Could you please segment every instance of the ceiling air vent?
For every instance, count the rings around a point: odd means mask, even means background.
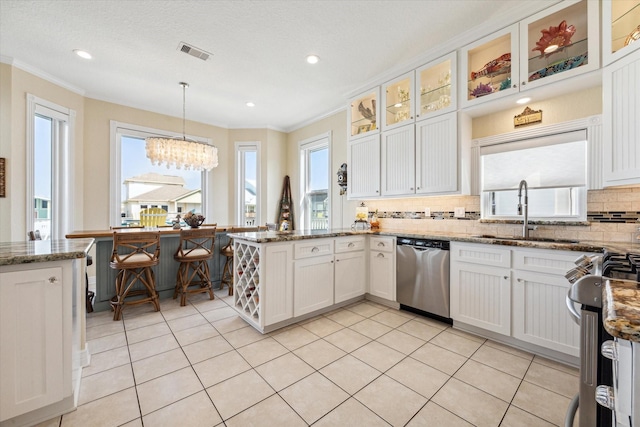
[[[201,59],[205,62],[212,54],[207,52],[203,50],[187,44],[181,41],[177,49],[194,57]]]

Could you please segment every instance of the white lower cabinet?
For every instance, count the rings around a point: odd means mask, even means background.
[[[575,265],[573,261],[583,254],[579,252],[531,248],[521,249],[512,249],[502,246],[451,242],[451,317],[455,321],[517,339],[521,341],[573,356],[579,356],[579,327],[573,323],[565,306],[565,297],[570,285],[563,275]]]
[[[31,264],[28,270],[0,272],[0,421],[7,420],[61,401],[73,393],[72,386],[71,362],[72,344],[71,277],[64,277],[62,267],[35,268]]]
[[[293,315],[293,301],[291,297],[293,293],[293,270],[292,266],[293,252],[293,248],[291,244],[274,244],[272,245],[264,245],[264,260],[261,266],[261,272],[263,276],[263,282],[268,283],[276,283],[280,286],[267,286],[262,289],[264,294],[264,325],[269,325],[290,319]]]
[[[370,239],[369,266],[369,286],[368,293],[374,296],[390,301],[396,302],[396,270],[395,247],[395,238],[389,237],[372,237]]]
[[[334,270],[334,255],[324,255],[311,258],[296,260],[294,267],[294,317],[300,316],[329,306],[333,304],[334,290],[334,282],[333,278]]]
[[[361,251],[335,254],[334,275],[334,303],[340,303],[345,301],[365,294],[366,290],[366,271],[365,254],[364,250],[359,250]]]
[[[453,320],[472,325],[487,330],[505,335],[510,335],[511,329],[510,255],[510,251],[494,245],[462,244],[451,242],[450,250],[451,254],[450,267],[450,292],[451,316]]]

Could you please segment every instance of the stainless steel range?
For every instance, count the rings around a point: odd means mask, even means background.
[[[640,280],[640,258],[633,254],[621,255],[606,252],[602,255],[589,257],[583,256],[576,260],[576,267],[567,272],[566,277],[572,284],[566,299],[568,309],[573,318],[580,326],[580,385],[579,392],[571,402],[565,421],[565,427],[572,427],[576,412],[579,412],[579,427],[640,427],[640,364],[640,345],[613,338],[604,328],[602,314],[602,291],[607,280],[628,279]],[[575,308],[575,303],[582,305],[579,311]]]

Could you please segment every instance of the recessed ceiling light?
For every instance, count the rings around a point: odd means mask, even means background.
[[[309,55],[306,57],[306,61],[310,64],[314,64],[318,63],[319,59],[320,58],[316,55]]]
[[[525,98],[521,98],[516,101],[517,104],[524,104],[532,100],[531,99],[530,97],[523,97]]]
[[[255,105],[256,104],[250,101],[248,101],[247,103],[246,101],[246,106],[250,107],[254,107]]]
[[[87,59],[91,59],[92,57],[92,55],[84,50],[76,49],[72,51],[82,58]]]

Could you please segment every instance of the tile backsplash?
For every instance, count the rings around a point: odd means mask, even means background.
[[[480,196],[438,196],[432,197],[397,199],[371,200],[366,202],[370,212],[378,211],[381,228],[411,232],[440,232],[470,234],[489,234],[503,236],[521,234],[522,224],[486,223],[480,222]],[[598,190],[589,190],[588,195],[588,224],[574,225],[537,225],[537,229],[531,232],[532,236],[538,237],[621,242],[632,242],[640,226],[640,187]],[[456,206],[465,208],[465,216],[460,218],[453,217]],[[430,215],[426,216],[425,211],[428,207]]]

